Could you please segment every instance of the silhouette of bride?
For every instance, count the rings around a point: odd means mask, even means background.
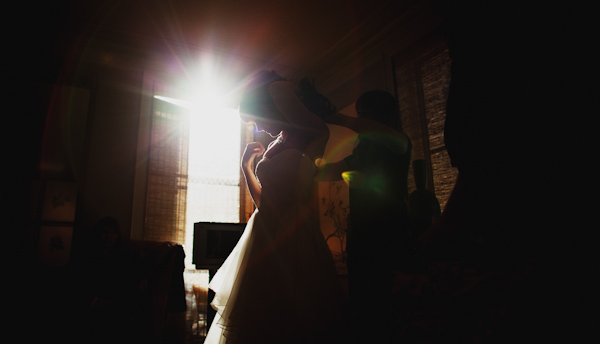
[[[341,340],[346,301],[338,279],[333,259],[319,226],[315,160],[322,155],[329,137],[329,130],[322,117],[337,111],[326,98],[317,92],[307,79],[295,82],[285,80],[272,71],[261,71],[249,82],[240,105],[242,121],[255,124],[256,128],[276,138],[266,149],[258,142],[248,144],[242,158],[242,167],[252,199],[257,207],[237,245],[209,284],[216,295],[211,304],[217,313],[204,343],[334,343]],[[253,160],[262,155],[261,159],[253,171]]]

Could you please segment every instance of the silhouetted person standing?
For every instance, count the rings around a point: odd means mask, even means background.
[[[365,93],[358,98],[355,106],[358,117],[347,116],[337,113],[325,119],[328,123],[346,127],[358,133],[358,142],[351,155],[338,162],[324,165],[321,170],[321,180],[330,181],[343,179],[349,184],[349,199],[350,209],[347,239],[347,260],[350,302],[359,322],[357,330],[364,330],[364,337],[359,339],[368,342],[384,343],[388,341],[391,328],[389,302],[392,286],[392,271],[407,261],[403,255],[411,251],[407,225],[407,177],[411,156],[412,145],[408,136],[402,131],[397,100],[387,91],[374,90]]]
[[[416,273],[422,272],[421,268],[425,262],[420,261],[420,250],[418,253],[418,240],[422,234],[430,228],[441,216],[441,208],[438,200],[434,193],[427,188],[427,167],[425,159],[420,159],[412,161],[414,178],[416,189],[408,197],[408,216],[410,231],[410,239],[415,248],[415,255],[413,265],[405,272]]]
[[[572,316],[581,313],[572,305],[586,305],[586,300],[574,301],[573,297],[581,295],[586,283],[580,283],[585,273],[572,273],[586,262],[585,250],[574,249],[585,242],[587,212],[573,181],[589,180],[584,167],[578,168],[589,147],[586,121],[580,117],[588,113],[583,105],[589,102],[589,91],[582,87],[589,71],[586,65],[588,41],[583,39],[588,33],[589,19],[579,3],[548,3],[541,5],[534,2],[511,3],[491,1],[443,1],[444,26],[449,45],[452,65],[444,140],[452,163],[460,172],[439,224],[423,236],[426,252],[437,261],[458,262],[472,271],[485,272],[498,279],[491,283],[480,283],[469,293],[462,295],[462,306],[471,301],[473,306],[465,310],[471,325],[479,321],[490,300],[503,301],[494,309],[503,311],[490,324],[488,333],[505,343],[523,339],[529,342],[561,341],[556,335],[577,336],[582,332],[573,330]],[[476,297],[485,294],[485,300]]]

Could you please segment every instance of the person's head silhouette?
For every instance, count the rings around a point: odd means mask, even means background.
[[[394,96],[387,91],[379,90],[374,90],[363,93],[357,100],[355,106],[356,113],[360,118],[364,118],[382,123],[394,128],[401,130],[400,114],[398,102]]]

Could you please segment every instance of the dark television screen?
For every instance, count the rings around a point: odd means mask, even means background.
[[[197,269],[215,269],[219,268],[233,249],[239,240],[245,228],[246,224],[202,222],[194,223],[194,236],[193,261]]]

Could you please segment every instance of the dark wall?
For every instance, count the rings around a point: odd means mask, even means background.
[[[48,63],[40,63],[34,70],[39,71],[28,79],[29,97],[21,108],[22,114],[16,123],[19,134],[15,136],[22,148],[15,157],[15,166],[10,170],[13,175],[12,193],[20,198],[15,206],[14,221],[20,242],[25,243],[30,260],[35,264],[37,228],[44,223],[41,219],[28,217],[29,208],[37,206],[34,198],[43,197],[43,193],[36,195],[29,193],[30,182],[62,181],[75,183],[78,189],[72,251],[72,257],[78,253],[94,223],[102,217],[113,216],[120,222],[124,237],[129,238],[133,204],[133,195],[143,72],[143,68],[124,59],[117,60],[104,60],[84,55],[82,49],[73,48],[63,52],[62,63],[57,63],[61,56],[49,54]]]
[[[355,102],[358,97],[363,93],[367,91],[377,89],[389,91],[393,93],[393,88],[389,84],[386,72],[386,61],[382,58],[364,70],[355,77],[345,82],[327,95],[332,103],[341,109]]]
[[[131,219],[137,145],[138,119],[139,121],[142,80],[142,72],[136,69],[109,65],[100,67],[92,72],[97,75],[97,87],[93,92],[93,101],[90,108],[91,125],[88,134],[88,143],[86,172],[81,191],[82,199],[80,203],[81,225],[87,228],[100,218],[106,216],[114,216],[122,226],[123,236],[129,238]]]

